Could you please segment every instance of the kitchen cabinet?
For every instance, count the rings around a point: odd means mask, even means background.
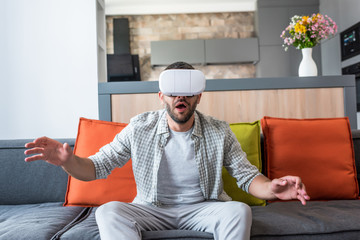
[[[168,65],[174,62],[178,61],[182,61],[186,62],[190,64],[205,64],[205,57],[204,52],[205,44],[204,40],[193,39],[195,40],[179,40],[157,41],[151,41],[151,66],[164,65]]]
[[[227,39],[213,39],[203,40],[199,39],[193,40],[179,40],[157,41],[151,42],[151,66],[164,65],[168,65],[176,61],[184,61],[193,64],[216,64],[239,63],[257,62],[259,58],[258,42],[258,38],[242,38],[234,39],[231,38]]]
[[[205,40],[205,64],[217,64],[247,62],[257,62],[259,59],[259,46],[257,38],[241,38],[237,39],[211,39]]]

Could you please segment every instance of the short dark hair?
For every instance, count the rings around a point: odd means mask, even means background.
[[[176,69],[196,69],[193,66],[185,62],[179,61],[180,62],[176,62],[171,64],[165,68],[165,70]]]

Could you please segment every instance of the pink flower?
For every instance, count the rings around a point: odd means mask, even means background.
[[[326,15],[318,14],[313,13],[311,17],[305,16],[300,16],[296,15],[292,17],[289,25],[282,32],[280,36],[284,41],[284,45],[294,45],[297,49],[301,49],[307,47],[313,47],[319,44],[322,39],[326,39],[337,32],[338,27],[334,21]],[[301,31],[295,31],[295,24],[303,24]],[[299,26],[296,27],[299,29]],[[287,50],[287,47],[284,48]]]

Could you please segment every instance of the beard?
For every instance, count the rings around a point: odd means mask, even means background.
[[[168,103],[165,102],[165,106],[168,114],[176,123],[180,124],[184,124],[191,118],[195,111],[197,104],[195,101],[194,105],[190,105],[187,101],[183,100],[179,100],[181,101],[176,102],[172,108]],[[182,114],[177,114],[180,116],[177,116],[174,110],[175,110],[175,105],[179,102],[184,102],[186,103],[188,107],[188,111],[187,111]]]

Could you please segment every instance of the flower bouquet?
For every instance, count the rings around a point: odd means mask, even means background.
[[[292,17],[290,23],[282,33],[280,36],[284,41],[283,46],[286,51],[291,44],[298,49],[311,48],[317,45],[322,39],[326,39],[330,36],[334,36],[337,31],[337,25],[330,17],[318,13],[311,16],[300,16],[296,15]]]

